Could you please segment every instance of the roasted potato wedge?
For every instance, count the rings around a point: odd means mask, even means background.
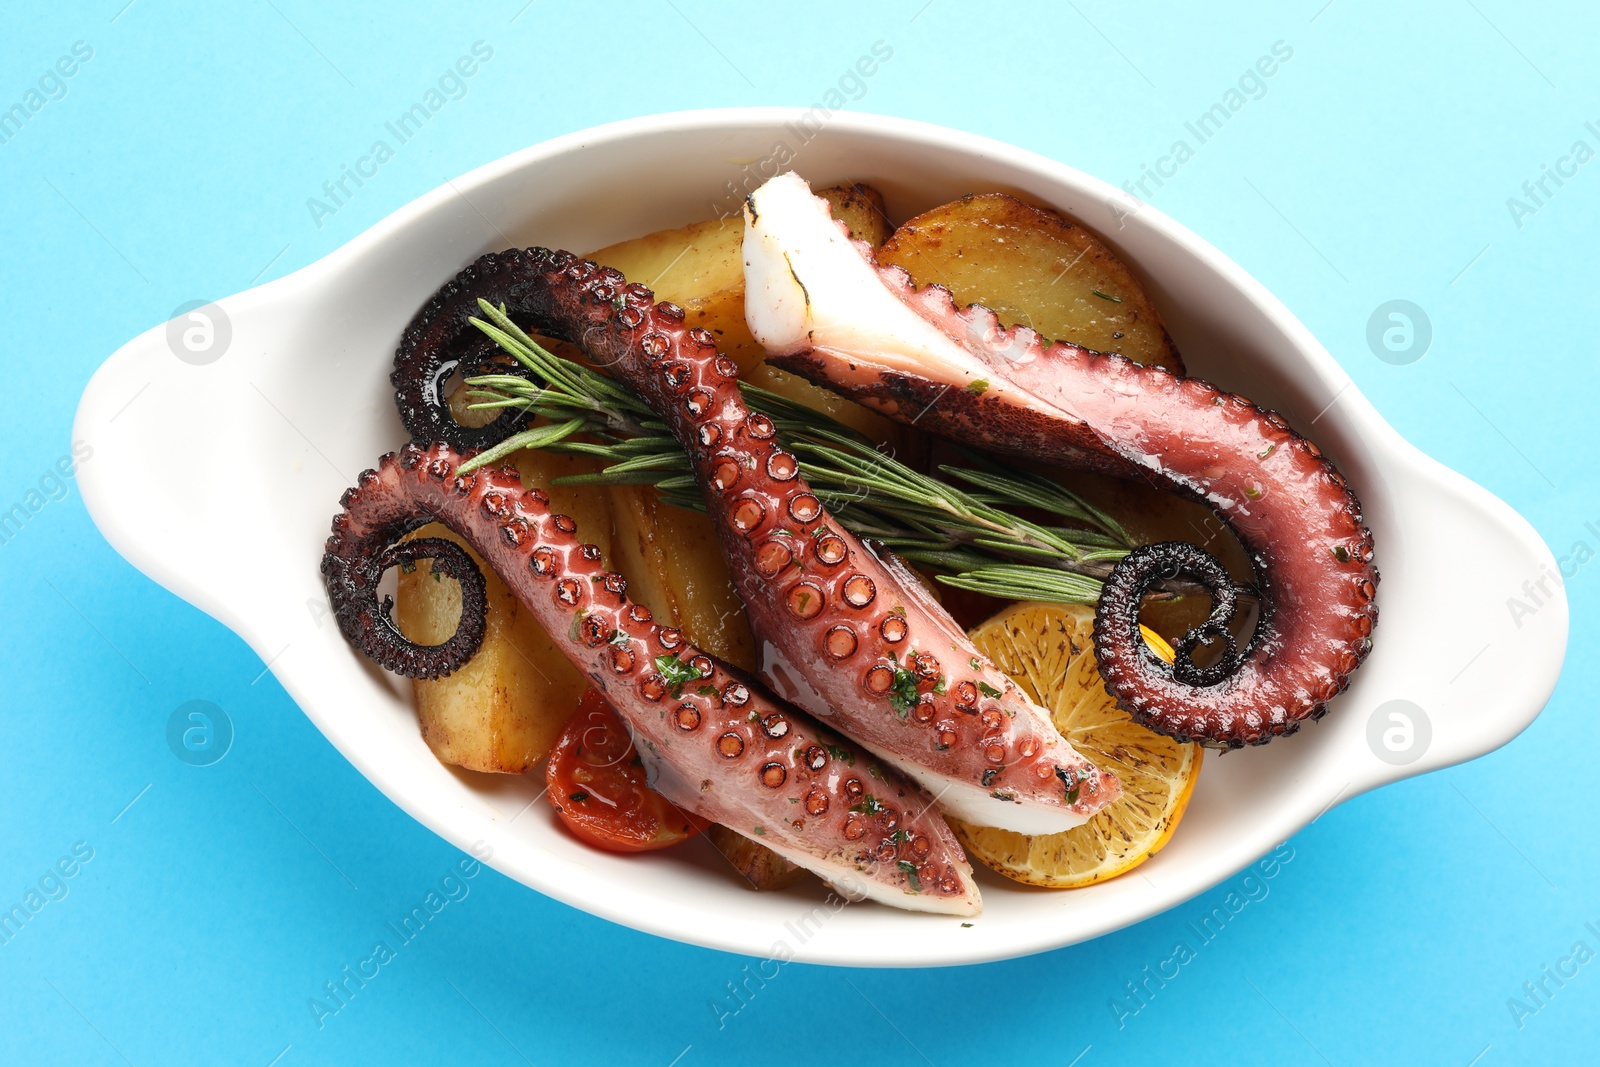
[[[742,373],[753,369],[764,357],[744,324],[744,282],[742,256],[743,220],[737,213],[725,219],[711,219],[675,229],[659,231],[599,249],[587,256],[595,262],[616,268],[630,280],[650,286],[657,298],[682,305],[690,326],[703,326],[718,337],[721,350],[739,363]],[[835,216],[845,222],[853,236],[877,246],[890,234],[881,194],[867,185],[855,184],[820,189],[816,193],[829,201]]]
[[[686,314],[685,323],[707,329],[715,338],[719,351],[733,359],[739,366],[741,377],[747,378],[765,360],[765,352],[753,338],[746,322],[744,306],[744,288],[741,280],[739,287],[727,289],[701,297],[690,297],[683,304]]]
[[[731,289],[744,290],[742,254],[743,220],[738,212],[724,218],[706,220],[678,228],[658,231],[592,251],[587,258],[622,271],[629,279],[649,286],[659,299],[685,304]],[[835,217],[845,222],[853,236],[877,246],[889,236],[890,228],[884,214],[882,195],[869,186],[857,184],[819,189],[816,194],[829,201]]]
[[[959,305],[978,303],[995,311],[1002,323],[1027,325],[1051,340],[1065,340],[1097,351],[1116,352],[1142,363],[1162,365],[1181,373],[1182,364],[1143,285],[1096,235],[1058,213],[1037,208],[1003,193],[969,195],[923,213],[900,226],[878,251],[879,262],[905,267],[919,286],[941,284],[954,294]]]
[[[737,214],[724,219],[710,219],[679,228],[654,232],[591,252],[586,258],[621,271],[632,282],[642,283],[652,289],[658,299],[683,305],[729,289],[743,290],[742,248],[743,218]]]
[[[613,551],[607,558],[610,566],[628,578],[628,596],[650,609],[657,621],[680,628],[693,644],[719,658],[750,672],[756,668],[755,645],[741,603],[733,588],[721,545],[708,517],[663,503],[652,486],[619,486],[612,489]]]
[[[776,890],[792,885],[801,880],[807,872],[770,849],[721,825],[714,825],[706,831],[706,837],[755,890]]]
[[[485,638],[477,654],[462,669],[444,679],[412,681],[423,738],[440,761],[482,772],[525,773],[545,757],[588,683],[498,577],[473,554],[485,576],[489,608]],[[514,460],[526,485],[547,490],[554,508],[576,519],[580,533],[609,553],[611,539],[611,503],[606,494],[552,485],[552,477],[595,470],[592,460],[524,451]],[[461,609],[460,588],[453,580],[435,576],[425,563],[399,575],[395,617],[400,629],[411,640],[427,644],[443,642],[455,631]],[[432,524],[417,531],[412,537],[436,536],[464,543],[444,526]]]
[[[816,190],[817,195],[828,201],[834,218],[844,222],[852,237],[866,242],[876,249],[888,239],[892,231],[884,207],[883,197],[877,189],[859,182]]]

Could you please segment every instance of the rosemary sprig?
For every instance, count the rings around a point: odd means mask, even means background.
[[[1032,473],[1008,469],[973,452],[962,455],[971,466],[942,465],[930,474],[913,468],[861,434],[816,411],[750,383],[740,383],[746,403],[774,419],[779,441],[799,458],[802,474],[836,520],[858,536],[877,541],[903,558],[930,571],[944,584],[1000,597],[1095,604],[1103,578],[1133,544],[1116,520],[1058,483]],[[517,408],[543,420],[462,465],[463,472],[497,461],[524,447],[595,457],[607,464],[601,472],[557,478],[561,484],[652,484],[668,504],[705,511],[688,456],[664,424],[638,396],[610,376],[552,354],[512,322],[503,309],[480,300],[484,318],[472,322],[532,374],[485,374],[466,379],[472,409]],[[1019,508],[1048,515],[1044,522],[1024,517]]]

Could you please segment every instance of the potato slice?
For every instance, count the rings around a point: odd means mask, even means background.
[[[1142,363],[1154,363],[1182,372],[1182,364],[1142,284],[1096,235],[1058,213],[1037,208],[1002,193],[968,195],[919,215],[899,227],[878,252],[879,262],[905,267],[919,286],[941,284],[955,294],[958,305],[977,303],[994,310],[1002,323],[1027,325],[1051,340],[1064,340],[1099,351],[1120,353]]]
[[[443,679],[412,681],[423,738],[440,761],[477,771],[523,774],[545,757],[588,683],[494,572],[473,554],[485,578],[489,609],[485,638],[477,654],[460,670]],[[582,458],[523,451],[514,460],[526,486],[543,488],[550,494],[552,508],[575,518],[581,535],[608,552],[611,539],[610,501],[604,492],[550,485],[552,477],[596,470],[594,462]],[[422,564],[399,576],[395,620],[408,639],[426,644],[442,643],[455,631],[460,612],[460,588],[453,580],[434,576],[429,566]],[[430,524],[411,536],[435,536],[464,543],[443,525]]]

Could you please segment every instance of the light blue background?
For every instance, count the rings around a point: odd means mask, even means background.
[[[1012,141],[1119,183],[1151,162],[1278,40],[1294,58],[1152,200],[1261,278],[1304,320],[1402,433],[1521,509],[1562,554],[1600,518],[1593,454],[1599,163],[1590,163],[1518,227],[1505,202],[1600,120],[1594,5],[1475,0],[1011,5],[916,0],[880,5],[662,3],[414,5],[277,0],[230,4],[104,0],[6,16],[0,56],[0,108],[17,101],[78,40],[94,55],[0,152],[0,297],[5,313],[0,510],[21,499],[69,448],[69,424],[84,382],[108,353],[188,300],[223,296],[309,263],[444,179],[541,139],[621,117],[721,104],[813,104],[878,39],[895,51],[852,108],[937,121]],[[75,492],[46,506],[0,552],[6,603],[0,907],[9,907],[79,840],[94,857],[0,954],[0,1061],[86,1064],[440,1062],[807,1062],[835,1052],[898,1063],[1330,1062],[1527,1063],[1592,1056],[1600,1035],[1600,963],[1589,963],[1519,1028],[1506,1003],[1581,938],[1600,950],[1600,841],[1595,833],[1596,669],[1586,650],[1600,614],[1600,580],[1590,567],[1570,581],[1575,649],[1553,703],[1524,736],[1488,758],[1350,801],[1292,840],[1294,858],[1218,940],[1120,1029],[1107,1004],[1228,887],[1100,941],[1020,961],[960,970],[893,972],[787,966],[720,1030],[712,1007],[747,961],[638,935],[556,904],[488,870],[321,1030],[305,1003],[461,858],[382,797],[336,754],[238,639],[133,571],[95,533]],[[305,202],[480,38],[495,56],[448,107],[319,229]],[[224,707],[238,733],[226,758],[205,769],[179,763],[164,739],[169,714],[193,698]],[[1433,348],[1414,366],[1381,363],[1364,339],[1372,309],[1394,297],[1416,301],[1433,321]],[[1440,644],[1470,642],[1441,619]]]

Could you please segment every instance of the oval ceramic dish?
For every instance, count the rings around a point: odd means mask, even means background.
[[[641,931],[740,953],[863,966],[948,965],[1017,956],[1093,938],[1166,909],[1230,876],[1342,800],[1397,779],[1477,757],[1510,740],[1536,716],[1556,683],[1568,632],[1564,599],[1513,626],[1503,602],[1554,561],[1534,530],[1499,499],[1416,451],[1381,418],[1328,353],[1278,300],[1217,250],[1157,211],[1063,164],[982,137],[898,119],[839,113],[817,130],[792,109],[753,109],[656,115],[557,138],[482,167],[419,198],[322,260],[279,280],[218,302],[232,325],[226,352],[202,366],[176,358],[164,325],[129,341],[98,370],[81,401],[74,432],[96,450],[79,479],[91,515],[114,547],[153,579],[236,630],[265,661],[300,707],[355,766],[408,813],[460,848],[492,849],[490,865],[540,892]],[[599,853],[564,834],[539,796],[543,778],[459,773],[438,763],[420,738],[407,684],[372,667],[345,643],[327,611],[318,565],[340,495],[362,470],[405,441],[387,381],[399,332],[434,290],[482,252],[518,244],[583,250],[739,208],[743,195],[772,173],[793,167],[817,186],[858,179],[881,189],[896,220],[972,191],[1001,190],[1068,212],[1097,229],[1147,282],[1191,371],[1278,409],[1328,451],[1361,494],[1383,576],[1374,652],[1324,720],[1270,745],[1207,760],[1186,819],[1167,847],[1136,874],[1076,891],[1034,891],[979,870],[986,908],[971,924],[868,904],[830,908],[820,887],[764,894],[749,891],[704,842],[642,857]],[[1407,765],[1381,760],[1369,743],[1369,725],[1390,700],[1409,700],[1427,713],[1432,736]],[[248,486],[224,508],[195,485]],[[1449,632],[1476,634],[1495,654],[1439,639]],[[186,477],[170,476],[171,456],[185,456]]]

